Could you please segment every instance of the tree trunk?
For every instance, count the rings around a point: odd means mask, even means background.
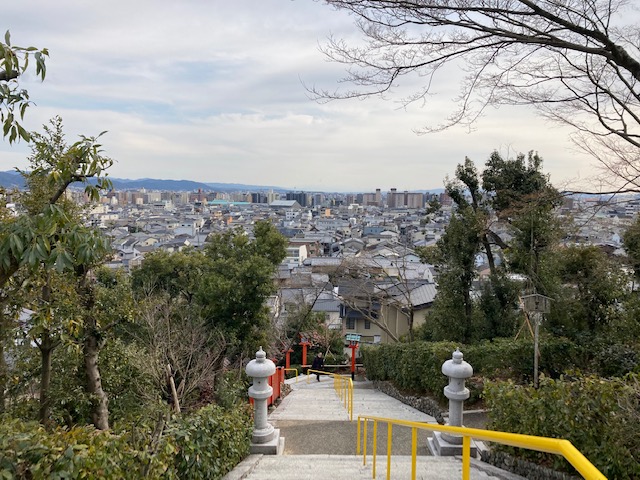
[[[5,359],[4,346],[4,328],[0,322],[0,414],[3,414],[5,411],[5,393],[7,382],[7,373],[8,375],[7,367]]]
[[[486,252],[491,275],[495,275],[496,274],[496,270],[495,263],[492,252],[490,243],[489,242],[486,234],[482,234],[482,242]]]
[[[413,342],[414,338],[413,337],[414,314],[414,312],[413,308],[410,308],[409,315],[408,314],[409,326],[409,330],[408,335],[409,343]],[[408,300],[411,301],[411,299]]]
[[[39,422],[43,424],[47,424],[50,413],[50,400],[49,393],[51,377],[52,363],[52,353],[56,345],[54,343],[49,332],[45,331],[42,336],[41,342],[37,345],[41,353],[41,370],[40,393]]]
[[[98,358],[102,345],[97,332],[95,328],[88,327],[86,331],[83,346],[83,354],[87,385],[87,392],[94,397],[92,408],[92,421],[95,427],[100,430],[109,430],[109,423],[108,398],[102,387],[101,378],[98,363]]]
[[[467,342],[470,329],[472,324],[473,308],[471,297],[469,289],[465,288],[463,291],[463,298],[465,311],[466,321],[464,327],[464,332],[463,336],[464,338],[464,342]]]

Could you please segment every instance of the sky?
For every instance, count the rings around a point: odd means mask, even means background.
[[[101,139],[105,154],[116,160],[109,175],[119,178],[151,178],[277,186],[293,190],[322,191],[427,190],[443,187],[445,176],[453,176],[456,165],[468,157],[481,166],[494,149],[510,158],[519,152],[538,151],[554,184],[580,188],[594,172],[593,161],[575,149],[568,139],[570,131],[537,117],[531,109],[510,107],[489,110],[471,131],[459,126],[439,133],[416,135],[415,130],[442,122],[453,110],[459,72],[452,67],[436,80],[428,104],[403,107],[396,101],[377,98],[320,103],[311,99],[305,85],[333,90],[344,75],[344,66],[329,62],[319,48],[331,34],[357,43],[359,36],[352,17],[314,0],[173,0],[87,1],[73,0],[23,0],[3,3],[0,28],[10,30],[13,45],[45,47],[50,51],[45,82],[39,82],[32,73],[20,81],[36,104],[28,109],[24,127],[37,131],[55,115],[62,116],[68,141],[108,131]],[[24,144],[12,145],[0,141],[0,171],[26,167],[29,148]]]

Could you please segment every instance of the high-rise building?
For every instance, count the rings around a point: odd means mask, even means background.
[[[407,208],[415,209],[419,209],[424,207],[425,203],[425,197],[423,193],[413,193],[405,192],[405,199],[404,203]]]
[[[307,199],[307,194],[304,192],[287,192],[286,196],[286,200],[294,200],[298,202],[302,207],[306,207],[310,204],[309,203]]]
[[[396,188],[391,188],[390,192],[387,193],[387,204],[388,208],[397,208],[403,206],[403,198],[399,197],[403,195],[401,194],[399,195]]]

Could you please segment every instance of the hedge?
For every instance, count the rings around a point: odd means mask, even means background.
[[[490,421],[488,428],[501,431],[568,439],[608,478],[623,479],[640,478],[640,377],[632,375],[624,379],[612,379],[608,380],[593,376],[563,377],[557,380],[542,377],[539,389],[528,386],[516,385],[511,381],[486,382],[485,387],[485,398],[489,413]],[[552,466],[556,469],[572,471],[571,466],[561,457],[528,450],[498,447],[523,458]]]
[[[529,339],[496,339],[492,342],[486,341],[471,345],[464,345],[451,342],[420,342],[387,344],[363,349],[363,363],[369,380],[392,381],[398,388],[412,393],[425,394],[444,401],[443,389],[449,381],[441,372],[442,364],[451,358],[453,351],[459,347],[464,355],[464,360],[469,362],[474,370],[474,375],[487,378],[515,379],[519,381],[529,381],[533,371],[533,342]],[[562,338],[547,337],[540,344],[540,371],[552,377],[556,377],[566,370],[575,370],[582,362],[582,350],[569,340]],[[481,395],[481,385],[477,386],[473,381],[468,383],[471,393],[470,404]]]
[[[94,478],[114,479],[127,478],[199,479],[203,478],[212,479],[221,478],[248,454],[252,424],[249,411],[241,406],[228,411],[213,404],[201,409],[193,414],[171,420],[162,434],[154,436],[149,428],[117,434],[98,431],[91,427],[79,427],[49,431],[37,423],[14,420],[6,420],[0,423],[0,479],[49,479]]]

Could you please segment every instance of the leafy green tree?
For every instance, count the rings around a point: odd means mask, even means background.
[[[286,242],[269,222],[256,224],[255,240],[251,241],[241,230],[229,231],[211,238],[206,245],[204,254],[207,260],[207,273],[202,277],[197,296],[198,303],[203,306],[204,314],[213,327],[220,328],[227,333],[229,340],[236,339],[239,351],[251,354],[260,344],[267,345],[269,341],[270,322],[266,301],[269,296],[275,293],[275,285],[273,279],[277,265],[286,257]]]
[[[167,295],[175,302],[181,302],[198,307],[212,329],[223,332],[227,345],[227,353],[252,352],[261,344],[268,345],[271,325],[266,304],[266,299],[276,291],[273,278],[277,265],[286,257],[286,241],[269,222],[257,222],[254,229],[254,239],[249,238],[242,230],[237,229],[210,237],[203,251],[191,250],[175,253],[153,253],[132,274],[134,289],[139,293],[162,293]]]
[[[30,141],[30,134],[20,124],[24,117],[27,107],[31,104],[28,92],[19,86],[19,77],[28,70],[30,59],[35,59],[36,76],[44,80],[46,73],[45,59],[48,55],[47,49],[38,49],[34,47],[22,47],[11,45],[10,31],[6,31],[4,41],[0,41],[0,120],[2,124],[3,138],[9,137],[9,142],[12,143],[21,138],[26,141]]]
[[[132,271],[132,287],[144,296],[159,293],[165,294],[173,301],[183,301],[189,304],[193,303],[194,297],[199,287],[199,281],[206,271],[206,259],[202,253],[191,249],[170,253],[162,250],[158,250],[146,255],[142,267]]]
[[[462,208],[471,207],[481,229],[479,233],[478,240],[485,252],[492,276],[497,273],[494,255],[492,249],[492,243],[498,242],[499,246],[505,247],[504,243],[497,234],[490,229],[491,218],[491,214],[483,193],[481,189],[480,178],[478,171],[473,162],[469,158],[465,158],[465,163],[458,165],[456,169],[455,180],[447,183],[446,188],[447,193],[455,203],[458,208]]]
[[[538,293],[549,293],[545,284],[545,269],[543,256],[557,244],[562,234],[561,226],[555,214],[555,209],[560,203],[560,194],[551,184],[547,176],[542,173],[542,159],[537,153],[529,152],[527,156],[520,154],[514,159],[503,159],[498,152],[494,151],[487,162],[483,177],[483,187],[490,199],[491,205],[499,219],[508,225],[513,238],[509,244],[508,255],[510,271],[527,275]]]
[[[445,233],[437,243],[439,259],[438,294],[428,315],[428,322],[433,331],[433,339],[438,340],[442,339],[468,341],[471,337],[475,314],[474,303],[471,293],[472,284],[476,276],[475,263],[476,257],[480,249],[479,239],[482,231],[482,225],[478,220],[471,206],[467,206],[460,209],[452,216]]]
[[[573,337],[577,335],[592,336],[607,332],[610,326],[619,324],[628,295],[629,276],[597,246],[572,246],[559,250],[556,254],[558,266],[558,274],[562,287],[558,292],[557,302],[562,308],[553,309],[549,319],[549,328],[563,335]],[[559,310],[556,314],[553,310]]]
[[[634,272],[636,278],[640,278],[640,216],[636,216],[634,222],[623,232],[623,243],[630,264],[633,268]]]
[[[74,181],[86,184],[85,191],[91,199],[99,198],[100,189],[110,186],[110,181],[106,178],[105,171],[112,163],[111,159],[104,157],[95,138],[83,137],[71,146],[66,144],[62,128],[62,122],[59,117],[52,120],[49,126],[44,126],[44,133],[32,135],[32,153],[30,159],[31,171],[22,173],[30,190],[19,200],[26,212],[15,217],[6,217],[0,224],[0,290],[3,294],[0,309],[0,390],[3,394],[6,381],[6,367],[2,350],[8,338],[8,331],[13,326],[6,316],[7,288],[19,288],[19,284],[13,280],[20,269],[23,280],[52,269],[57,272],[74,271],[90,264],[94,265],[102,259],[109,248],[108,240],[98,232],[84,226],[75,209],[63,199],[63,194]],[[96,178],[95,184],[88,183],[90,178]],[[0,404],[4,405],[4,399],[0,397]]]

